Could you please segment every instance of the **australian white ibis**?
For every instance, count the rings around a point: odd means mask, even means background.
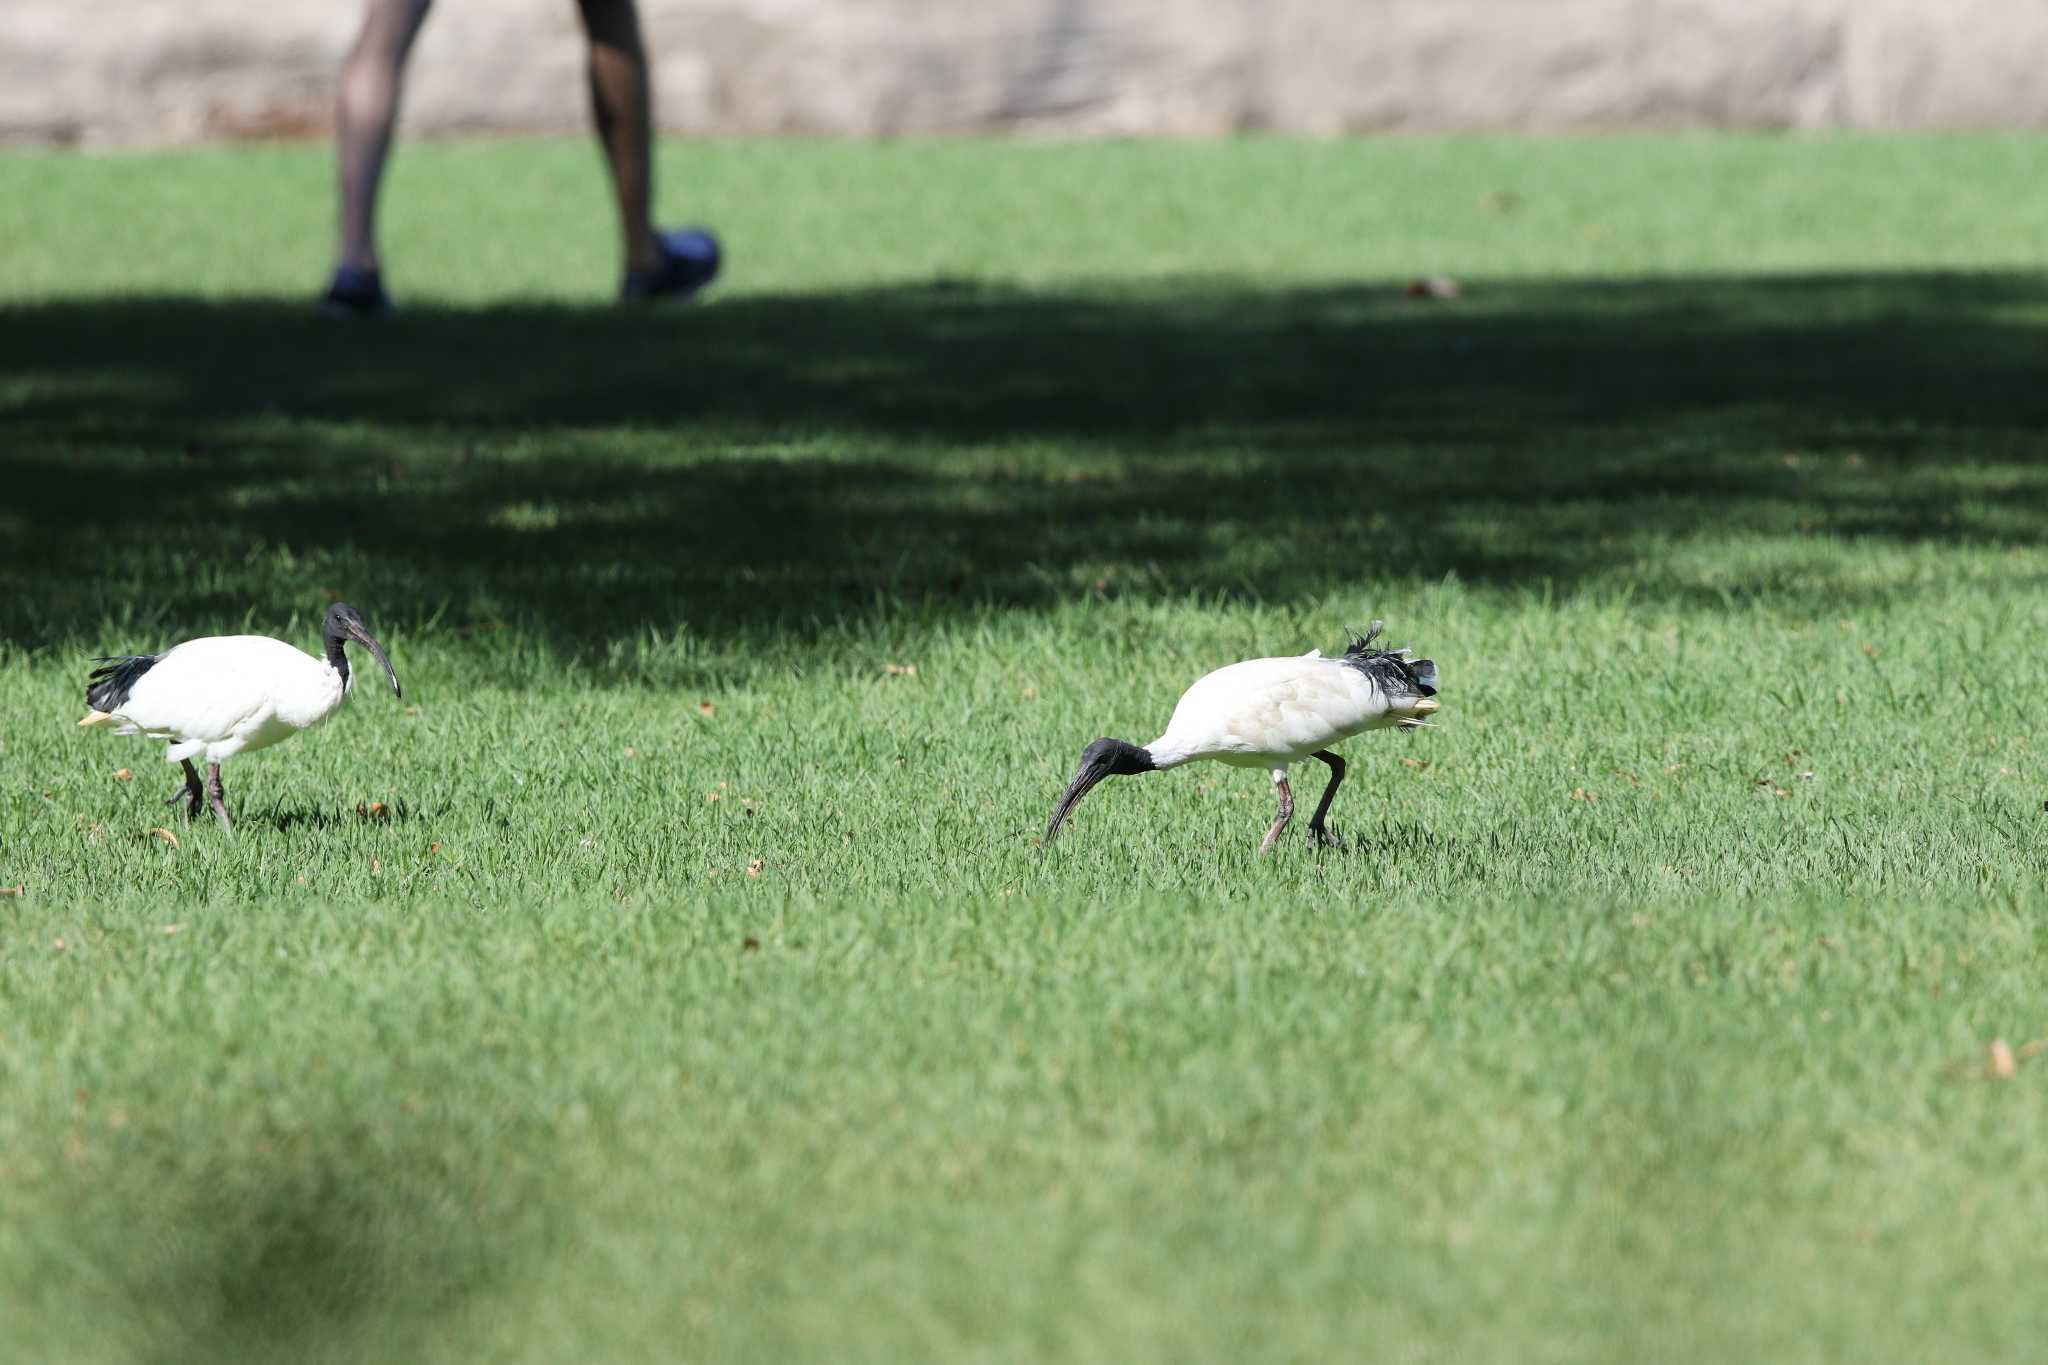
[[[388,674],[396,696],[401,695],[398,679],[383,649],[354,607],[336,602],[324,620],[324,657],[318,659],[283,641],[261,636],[206,637],[183,642],[160,654],[102,657],[88,681],[87,700],[91,711],[78,724],[171,741],[166,760],[182,763],[187,784],[168,804],[186,801],[188,816],[196,817],[208,803],[224,827],[231,829],[219,764],[236,754],[268,747],[322,722],[341,706],[355,684],[343,645],[351,640],[367,647]],[[203,752],[209,767],[204,789],[191,759]]]
[[[1309,826],[1312,843],[1342,846],[1324,822],[1345,773],[1345,763],[1327,747],[1368,729],[1417,726],[1436,709],[1437,669],[1432,660],[1412,658],[1412,651],[1372,649],[1384,623],[1375,620],[1363,638],[1353,638],[1341,658],[1324,658],[1318,649],[1302,656],[1254,659],[1227,666],[1202,677],[1182,695],[1163,735],[1142,747],[1112,738],[1097,739],[1083,751],[1079,768],[1055,808],[1042,843],[1050,844],[1082,797],[1106,777],[1164,770],[1201,759],[1269,770],[1279,798],[1278,812],[1258,849],[1263,855],[1282,834],[1294,813],[1287,767],[1310,756],[1328,765],[1331,777]]]

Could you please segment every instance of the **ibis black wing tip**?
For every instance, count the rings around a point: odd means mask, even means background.
[[[1370,623],[1363,635],[1357,634],[1346,626],[1347,644],[1344,652],[1347,657],[1362,657],[1368,653],[1373,642],[1380,636],[1384,629],[1384,620],[1375,617]]]
[[[1424,698],[1435,695],[1439,684],[1437,666],[1433,660],[1413,658],[1410,649],[1377,649],[1372,646],[1384,630],[1384,620],[1374,619],[1363,636],[1350,633],[1342,661],[1397,692],[1409,688]]]
[[[87,704],[96,710],[111,713],[117,711],[127,700],[135,684],[157,661],[157,656],[96,656],[93,661],[101,665],[88,675]]]

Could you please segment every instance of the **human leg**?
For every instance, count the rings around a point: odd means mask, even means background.
[[[700,228],[661,233],[652,221],[652,148],[651,85],[635,0],[577,0],[589,43],[589,81],[595,126],[613,186],[621,229],[625,270],[622,297],[637,300],[686,297],[710,282],[719,269],[721,254],[717,239]]]
[[[382,304],[379,258],[374,237],[377,199],[397,117],[405,62],[431,0],[366,0],[363,25],[343,65],[338,102],[337,134],[340,210],[337,273],[328,301],[359,312],[355,297],[371,290]]]

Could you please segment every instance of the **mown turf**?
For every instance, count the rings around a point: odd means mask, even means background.
[[[408,147],[390,200],[390,272],[410,311],[369,329],[308,317],[327,233],[323,150],[0,159],[0,762],[0,1119],[0,1321],[22,1360],[1890,1360],[2031,1358],[2048,1325],[2035,1288],[2045,1204],[2041,735],[2048,224],[2035,139],[1891,140],[1653,139],[1071,147],[754,145],[671,150],[666,197],[728,234],[733,274],[707,307],[659,317],[615,314],[601,181],[578,144]],[[1361,737],[1334,820],[1351,852],[1252,854],[1272,797],[1259,775],[1199,768],[1108,784],[1046,855],[1034,840],[1083,743],[1153,737],[1188,681],[1232,658],[1330,647],[1375,615],[1440,662],[1447,709],[1433,731]],[[246,627],[308,643],[332,594],[356,602],[389,645],[407,696],[365,689],[330,728],[226,769],[238,835],[171,820],[158,748],[75,730],[88,656]],[[1416,303],[1399,286],[1425,270],[1458,276],[1463,298]]]

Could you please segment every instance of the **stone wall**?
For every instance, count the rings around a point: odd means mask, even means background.
[[[1319,133],[1397,129],[1596,129],[1693,126],[1902,128],[2048,125],[2048,6],[2011,0],[1090,0],[641,0],[656,70],[659,121],[673,133],[719,135],[797,132],[860,137],[1002,129],[1058,135],[1204,135],[1243,129]],[[335,70],[360,14],[353,0],[9,0],[0,7],[0,141],[108,145],[321,133],[328,127]],[[556,131],[586,126],[580,36],[571,0],[438,0],[415,56],[405,117],[408,132]]]

